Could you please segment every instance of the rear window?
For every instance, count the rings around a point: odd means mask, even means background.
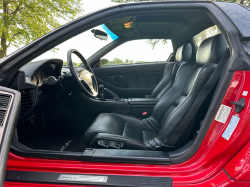
[[[213,36],[218,34],[221,33],[217,26],[215,26],[217,25],[213,26],[201,32],[193,37],[194,41],[197,46],[198,48],[202,42],[206,39]]]

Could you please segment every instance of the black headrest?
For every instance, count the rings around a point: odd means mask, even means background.
[[[191,60],[192,52],[192,47],[190,43],[188,43],[178,48],[176,52],[175,59],[177,61],[184,61],[189,62]]]
[[[197,51],[196,58],[196,63],[200,65],[202,65],[210,63],[219,63],[220,60],[227,49],[227,44],[226,42],[221,34],[219,34],[212,37],[206,39],[202,42]]]

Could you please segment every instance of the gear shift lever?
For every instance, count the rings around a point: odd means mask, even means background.
[[[104,85],[99,85],[99,97],[101,101],[105,101],[104,89]]]

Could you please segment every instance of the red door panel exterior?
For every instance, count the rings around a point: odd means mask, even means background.
[[[58,160],[41,159],[20,157],[11,153],[10,152],[7,168],[9,170],[40,171],[66,173],[98,174],[142,176],[172,177],[174,186],[186,186],[190,185],[194,186],[198,186],[202,184],[202,186],[222,186],[233,185],[234,181],[230,179],[228,175],[222,170],[226,165],[234,157],[246,144],[248,154],[250,149],[250,144],[247,144],[250,136],[250,116],[249,118],[250,106],[249,101],[250,93],[245,96],[242,95],[243,91],[247,91],[250,92],[250,85],[246,80],[250,80],[250,71],[236,71],[224,97],[222,103],[227,106],[232,107],[230,114],[225,124],[214,120],[213,121],[199,149],[195,155],[187,161],[181,164],[163,165],[135,164],[105,163]],[[237,114],[234,109],[234,105],[231,104],[230,101],[237,101],[241,98],[246,98],[245,108],[238,114],[240,119],[237,126],[229,140],[224,139],[222,135],[229,123],[232,116]],[[226,168],[229,173],[233,175],[236,172],[229,171],[227,166]],[[206,126],[210,124],[202,124]]]
[[[226,165],[225,169],[228,174],[235,180],[240,181],[246,181],[250,182],[250,142],[248,142],[244,147],[244,148],[240,150],[234,158]]]

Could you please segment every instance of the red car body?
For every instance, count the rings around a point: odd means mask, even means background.
[[[129,164],[99,163],[74,161],[41,159],[20,157],[12,153],[10,153],[7,165],[7,170],[43,172],[71,173],[84,174],[113,175],[146,176],[169,177],[173,178],[173,186],[250,186],[250,144],[249,140],[250,136],[250,117],[249,113],[250,109],[250,102],[249,104],[250,95],[245,96],[246,100],[246,106],[243,111],[239,114],[240,120],[237,128],[234,132],[229,141],[225,140],[222,135],[229,123],[231,116],[235,115],[234,107],[229,101],[236,101],[242,96],[242,92],[250,89],[250,84],[246,81],[250,79],[250,72],[246,71],[236,71],[224,97],[222,104],[233,107],[227,122],[224,124],[214,120],[213,121],[205,138],[196,154],[190,159],[182,164],[170,165],[169,166],[163,165]],[[36,184],[18,183],[6,182],[4,185],[8,187],[17,186],[67,186],[67,185]]]
[[[177,164],[165,165],[143,164],[115,163],[107,163],[79,161],[74,161],[58,159],[33,158],[23,156],[10,152],[7,163],[6,171],[40,172],[49,174],[51,173],[84,174],[107,175],[130,176],[161,177],[168,177],[172,178],[173,186],[202,186],[206,187],[215,186],[231,187],[236,186],[245,187],[250,186],[250,129],[250,86],[249,82],[250,78],[250,72],[247,70],[239,70],[234,72],[233,77],[224,97],[221,104],[232,107],[232,109],[226,123],[219,122],[214,119],[211,124],[198,150],[191,158],[184,162]],[[52,187],[71,187],[76,186],[71,184],[45,183],[34,182],[6,181],[3,186],[10,187],[18,186],[41,187],[49,186]],[[235,130],[229,140],[225,140],[222,136],[223,132],[228,127],[231,117],[237,114],[240,120]],[[235,107],[230,101],[237,101],[241,98],[245,98],[245,108],[239,113],[235,113]],[[245,90],[249,94],[242,94]]]

